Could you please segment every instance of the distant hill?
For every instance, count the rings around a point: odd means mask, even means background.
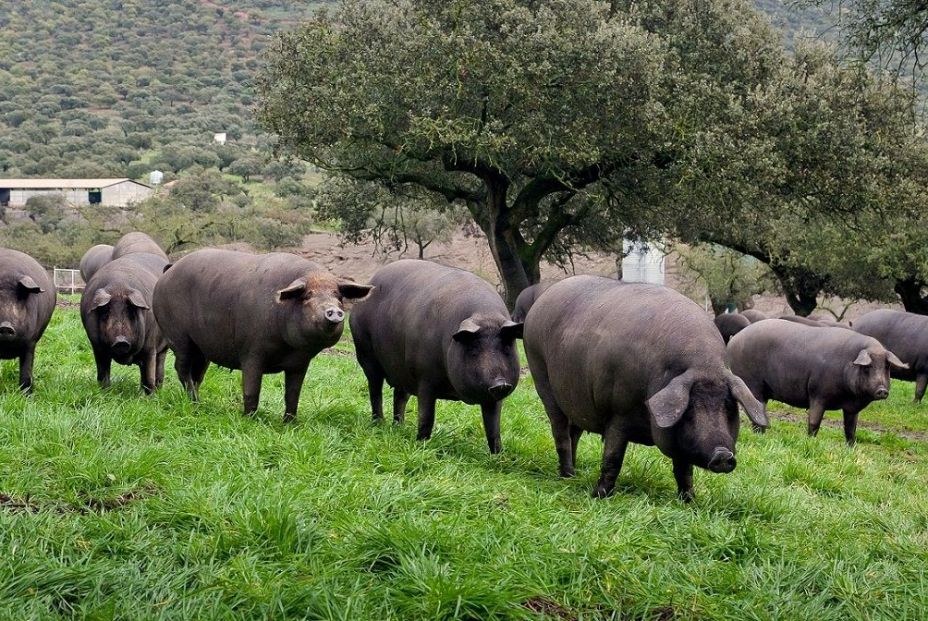
[[[0,27],[6,43],[0,48],[0,170],[4,175],[109,176],[138,176],[142,159],[151,162],[159,145],[201,147],[186,152],[208,166],[217,160],[211,143],[214,132],[226,132],[234,141],[257,143],[260,139],[250,113],[255,99],[252,78],[259,65],[258,55],[273,32],[296,23],[322,4],[318,2],[288,2],[277,0],[172,0],[164,3],[145,0],[18,0],[0,13]]]
[[[145,0],[16,0],[13,9],[0,12],[0,31],[5,32],[5,44],[0,48],[0,174],[6,176],[104,177],[123,176],[139,178],[155,167],[174,174],[195,165],[224,168],[246,155],[251,146],[268,142],[253,123],[252,108],[256,99],[252,78],[260,66],[259,55],[273,31],[292,27],[325,3],[276,0],[170,0],[162,3]],[[789,45],[798,31],[825,32],[830,22],[821,10],[794,11],[777,0],[757,0],[757,6],[788,32]],[[232,146],[220,147],[211,143],[214,132],[227,132]]]

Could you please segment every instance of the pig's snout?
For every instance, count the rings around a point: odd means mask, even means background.
[[[343,310],[334,307],[326,310],[324,314],[326,320],[334,324],[339,324],[343,322],[345,314]]]
[[[889,392],[888,388],[881,386],[875,392],[875,398],[881,400],[888,398]]]
[[[514,386],[504,380],[497,380],[488,390],[495,400],[502,400],[514,391]]]
[[[114,353],[118,355],[125,355],[130,351],[131,347],[129,340],[123,336],[118,336],[114,341],[111,348]]]
[[[720,473],[727,473],[733,471],[736,466],[736,460],[733,452],[723,447],[716,447],[713,452],[708,464],[708,469],[713,472]]]
[[[12,325],[9,321],[3,321],[0,325],[0,336],[15,336],[16,332]]]

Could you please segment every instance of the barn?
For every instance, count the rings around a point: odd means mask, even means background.
[[[68,202],[75,206],[98,205],[125,207],[131,203],[140,201],[152,195],[152,187],[127,178],[69,179],[0,179],[0,207],[23,207],[28,199],[34,196],[49,194],[62,194]]]

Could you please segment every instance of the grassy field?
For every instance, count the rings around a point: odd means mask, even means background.
[[[137,369],[117,366],[112,389],[102,393],[95,384],[92,358],[75,309],[58,309],[37,356],[35,396],[23,398],[15,389],[15,364],[4,363],[0,377],[0,618],[7,619],[732,619],[928,619],[928,406],[910,406],[912,385],[895,383],[890,400],[864,411],[862,423],[882,426],[860,429],[858,447],[847,449],[839,428],[824,428],[817,439],[806,438],[801,422],[778,420],[766,435],[754,435],[744,424],[737,471],[729,475],[696,474],[697,501],[689,507],[676,500],[670,462],[652,447],[631,447],[614,497],[600,502],[590,497],[602,446],[596,437],[582,439],[576,479],[560,481],[548,424],[527,376],[503,409],[503,454],[489,456],[476,408],[441,402],[432,441],[415,442],[414,404],[405,427],[370,423],[366,387],[347,340],[312,364],[296,424],[282,425],[282,377],[266,377],[261,409],[254,420],[241,417],[239,374],[212,367],[197,406],[189,404],[171,368],[163,391],[149,399],[139,394]]]

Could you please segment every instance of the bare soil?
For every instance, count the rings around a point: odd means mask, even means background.
[[[335,274],[367,282],[382,265],[402,258],[417,258],[417,253],[414,249],[404,254],[395,253],[383,254],[370,243],[342,244],[336,233],[319,231],[304,236],[303,247],[297,251],[307,258],[323,265]],[[435,243],[426,249],[425,258],[446,265],[469,270],[500,288],[499,277],[485,237],[461,234],[455,235],[449,243]],[[615,278],[617,274],[616,256],[603,253],[592,253],[576,257],[572,266],[566,270],[549,263],[542,264],[542,281],[554,281],[575,274],[590,274]],[[782,296],[765,295],[754,297],[755,308],[770,316],[794,314]],[[857,302],[850,305],[844,315],[843,321],[850,321],[871,310],[889,305],[865,302]],[[672,255],[668,259],[665,271],[666,285],[679,290],[680,285]],[[840,313],[846,302],[837,298],[824,301],[823,306]],[[818,308],[813,315],[829,319],[835,319],[826,309]],[[696,300],[702,305],[704,300]]]

